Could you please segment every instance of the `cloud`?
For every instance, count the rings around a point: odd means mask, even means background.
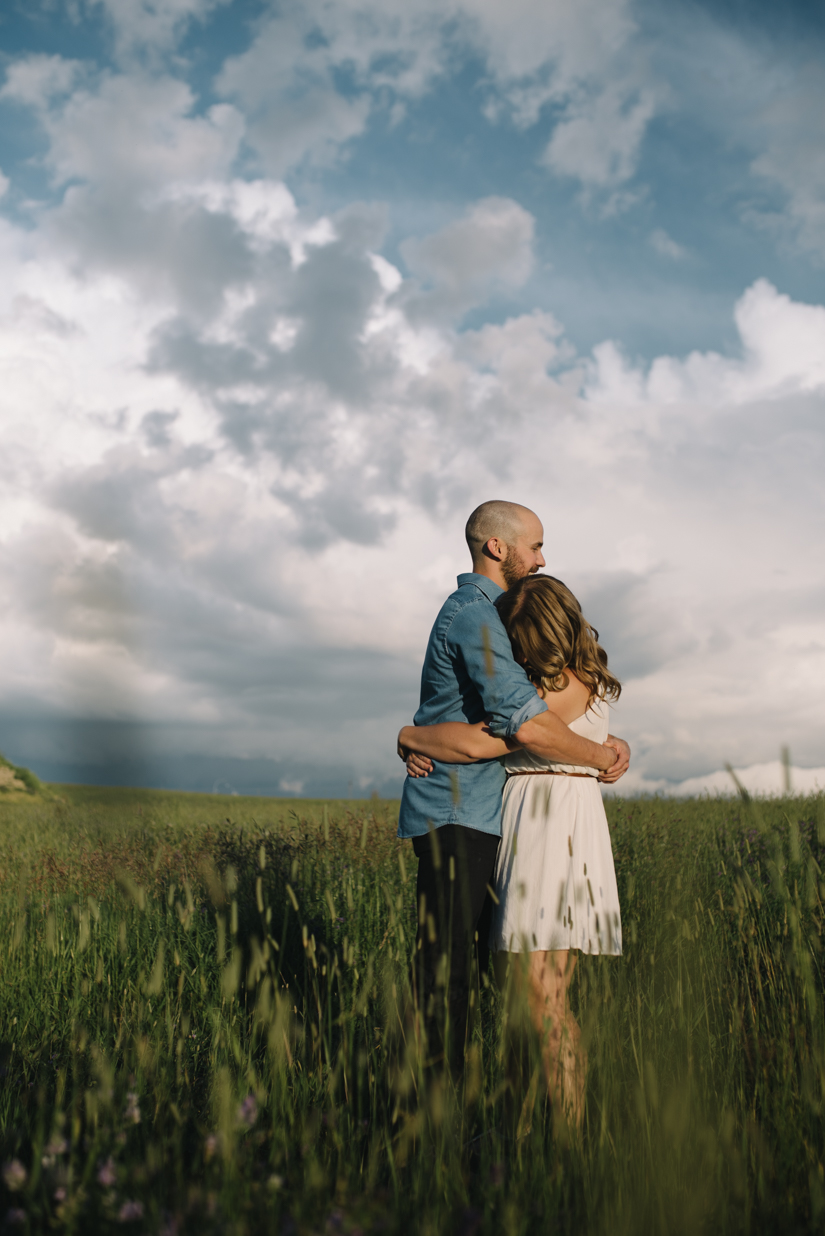
[[[440,71],[443,53],[437,11],[426,5],[419,14],[400,3],[326,4],[313,1],[304,4],[288,3],[265,14],[249,49],[225,61],[217,82],[222,92],[240,104],[249,122],[248,137],[268,175],[280,175],[306,158],[322,162],[336,158],[346,143],[363,132],[373,108],[380,105],[383,91],[404,99],[419,96]]]
[[[688,255],[685,248],[677,242],[662,228],[657,228],[651,234],[649,240],[654,250],[662,256],[675,261],[681,261]]]
[[[825,173],[819,119],[825,105],[825,88],[822,81],[820,32],[802,20],[788,38],[788,24],[767,28],[757,16],[750,22],[735,21],[718,6],[670,5],[666,35],[651,29],[643,42],[657,81],[668,83],[664,109],[670,117],[682,115],[699,141],[696,176],[721,182],[721,168],[729,169],[728,187],[742,224],[772,238],[789,252],[814,254],[821,261],[825,252]]]
[[[509,115],[519,127],[529,128],[548,116],[552,118],[552,134],[541,157],[540,164],[559,176],[577,179],[588,194],[607,194],[608,211],[631,201],[615,191],[635,175],[647,126],[660,107],[664,92],[645,58],[639,30],[628,0],[565,0],[549,5],[538,0],[522,0],[506,8],[489,0],[464,0],[461,9],[476,22],[475,44],[484,51],[492,83],[485,110],[490,117]]]
[[[747,290],[736,306],[735,319],[743,350],[742,361],[736,362],[713,353],[693,353],[682,363],[666,357],[657,358],[651,367],[649,378],[650,391],[655,398],[671,403],[697,394],[706,399],[722,385],[725,397],[735,405],[762,398],[775,398],[781,394],[821,391],[825,383],[825,306],[793,303],[788,296],[780,294],[767,280],[759,279]]]
[[[411,304],[417,313],[458,315],[477,304],[486,302],[494,292],[513,290],[524,284],[533,269],[534,218],[516,202],[506,198],[490,197],[475,203],[463,217],[422,240],[408,240],[402,244],[401,251],[408,266],[419,279],[431,285],[431,290],[414,298]]]
[[[384,206],[362,203],[326,210],[321,193],[291,191],[276,169],[335,156],[378,115],[433,89],[450,55],[483,54],[486,78],[478,106],[494,102],[500,124],[544,126],[552,169],[617,207],[632,188],[647,127],[661,101],[636,54],[638,35],[626,5],[524,5],[517,23],[498,5],[466,2],[446,9],[344,4],[265,9],[248,52],[229,61],[218,81],[225,101],[206,108],[166,62],[136,53],[117,70],[36,56],[10,65],[4,97],[38,114],[55,195],[19,225],[4,219],[0,236],[0,579],[0,666],[6,715],[36,715],[51,735],[78,718],[121,725],[111,759],[125,760],[133,741],[155,768],[222,750],[227,760],[264,762],[272,786],[334,775],[390,783],[398,774],[392,735],[414,707],[422,652],[435,611],[465,563],[462,530],[467,511],[493,494],[526,502],[544,519],[549,564],[580,596],[626,686],[614,725],[631,739],[638,787],[677,785],[714,773],[727,758],[741,767],[768,762],[785,741],[801,764],[821,765],[817,683],[823,680],[822,588],[810,568],[822,538],[825,311],[756,278],[731,308],[735,347],[633,361],[614,338],[579,356],[560,318],[531,302],[536,220],[514,193],[468,201],[433,234]],[[149,8],[123,10],[136,32],[130,46],[169,47],[199,10],[183,4],[152,32]],[[49,768],[70,763],[57,736],[42,747]],[[665,256],[675,257],[670,236],[653,232]]]
[[[84,72],[84,67],[80,62],[66,59],[58,55],[34,54],[11,62],[6,69],[6,80],[0,92],[0,98],[31,107],[41,111],[46,110],[56,99],[70,95],[75,85]]]
[[[453,0],[445,6],[428,2],[411,8],[397,0],[340,0],[335,5],[312,1],[275,7],[262,18],[250,48],[224,63],[218,87],[243,110],[249,121],[248,136],[267,175],[281,175],[303,161],[326,162],[338,158],[379,112],[389,117],[432,90],[457,58],[481,57],[486,66],[483,109],[490,119],[507,117],[520,128],[535,125],[549,105],[564,111],[543,159],[548,169],[579,178],[590,189],[612,188],[633,176],[645,127],[655,109],[654,91],[644,85],[646,71],[631,47],[636,30],[627,0],[567,0],[549,5],[536,0],[518,0],[514,10],[486,0]]]
[[[634,796],[640,793],[682,797],[708,796],[736,797],[740,794],[736,783],[727,770],[720,769],[706,775],[688,778],[680,782],[670,782],[660,779],[646,779],[630,772],[617,784],[615,792],[620,796]],[[785,794],[785,767],[780,760],[733,769],[737,780],[748,793],[757,796],[775,797]],[[800,767],[791,766],[789,770],[792,794],[821,794],[825,789],[825,767]]]
[[[760,192],[754,192],[742,210],[745,220],[798,249],[816,255],[821,263],[825,258],[825,162],[818,119],[825,105],[825,94],[818,55],[807,53],[790,59],[766,56],[762,49],[753,49],[755,86],[751,90],[751,109],[739,125],[739,135],[753,154],[750,169]]]
[[[580,101],[571,101],[555,129],[543,156],[543,162],[558,174],[576,178],[588,189],[611,189],[630,179],[636,170],[641,142],[648,123],[655,111],[655,101],[652,91],[630,92],[614,86]]]
[[[279,787],[283,792],[294,795],[300,795],[303,791],[305,783],[301,780],[290,780],[286,778],[282,778],[279,783]]]
[[[88,5],[103,10],[114,36],[115,52],[118,59],[128,61],[138,57],[151,59],[173,50],[187,27],[196,21],[202,22],[216,9],[228,3],[228,0],[163,0],[162,4],[150,0],[88,0]]]
[[[488,0],[450,0],[446,7],[429,1],[412,9],[398,0],[309,0],[267,6],[253,24],[250,45],[223,61],[214,84],[222,100],[204,117],[188,115],[186,153],[191,156],[220,129],[235,151],[240,135],[237,116],[244,115],[244,139],[256,158],[258,172],[276,178],[299,166],[335,163],[378,116],[396,124],[406,108],[432,92],[458,62],[483,62],[478,104],[487,115],[526,129],[550,118],[555,128],[542,162],[560,175],[578,178],[590,191],[613,189],[634,175],[646,124],[657,107],[655,85],[637,47],[638,31],[627,0],[568,0],[548,6],[536,0],[519,0],[516,14]],[[206,21],[225,0],[178,0],[159,6],[140,0],[98,0],[114,34],[116,73],[102,73],[97,66],[38,54],[10,64],[2,96],[33,107],[52,120],[52,171],[67,178],[79,155],[84,166],[97,143],[112,166],[111,182],[133,162],[117,117],[156,127],[163,138],[154,153],[179,151],[180,118],[192,111],[192,97],[173,93],[174,53],[191,23]],[[69,96],[64,125],[55,128],[54,105]],[[98,140],[77,143],[76,129],[87,124]],[[139,175],[142,134],[137,134],[135,173]],[[171,118],[164,136],[163,114]],[[71,94],[85,80],[87,89]]]
[[[215,105],[203,116],[193,115],[194,97],[185,83],[170,77],[145,77],[141,75],[105,74],[94,90],[78,89],[63,105],[46,113],[45,122],[50,139],[48,164],[58,184],[77,179],[117,192],[120,199],[133,192],[146,192],[182,181],[227,173],[236,155],[243,125],[240,115],[227,104]]]
[[[193,158],[191,180],[137,198],[134,209],[148,237],[171,225],[185,259],[174,279],[142,281],[93,261],[78,267],[79,240],[64,224],[75,204],[60,204],[3,279],[18,299],[0,325],[4,434],[1,568],[8,592],[2,617],[5,696],[85,716],[139,717],[174,729],[180,755],[221,747],[232,758],[296,761],[277,776],[311,785],[300,756],[321,724],[325,762],[378,780],[396,775],[391,736],[413,707],[420,660],[431,618],[464,560],[461,531],[467,510],[494,492],[527,502],[544,518],[550,566],[579,593],[626,687],[614,724],[634,745],[639,785],[679,782],[717,769],[726,757],[743,766],[788,741],[800,761],[817,762],[816,709],[803,685],[825,675],[810,547],[819,534],[825,308],[798,304],[761,280],[735,306],[740,354],[696,353],[636,367],[609,341],[588,360],[577,357],[554,316],[538,311],[461,332],[444,315],[515,285],[529,274],[533,218],[512,199],[482,199],[446,229],[403,248],[427,294],[380,255],[386,219],[363,206],[330,217],[302,209],[282,184],[214,180],[210,161]],[[229,259],[206,264],[202,295],[192,297],[187,266],[201,262],[205,218]]]
[[[560,0],[550,6],[540,0],[518,0],[506,10],[494,0],[464,0],[454,8],[476,23],[474,35],[501,87],[512,92],[512,102],[521,104],[523,120],[530,123],[537,118],[537,97],[528,102],[522,91],[537,87],[541,74],[554,83],[555,96],[548,92],[547,98],[557,97],[576,88],[582,81],[605,77],[636,31],[630,4],[625,0]]]

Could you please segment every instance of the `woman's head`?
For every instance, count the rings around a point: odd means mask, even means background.
[[[598,633],[584,618],[578,601],[561,581],[547,575],[531,575],[514,584],[497,602],[497,607],[510,639],[516,659],[524,665],[532,681],[548,691],[562,690],[569,682],[565,670],[570,669],[589,689],[591,698],[618,698],[622,685],[607,671],[608,656],[598,642]]]

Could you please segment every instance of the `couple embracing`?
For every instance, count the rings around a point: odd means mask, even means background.
[[[535,513],[518,504],[492,500],[475,509],[465,528],[473,570],[458,577],[458,588],[443,604],[429,638],[415,723],[400,730],[399,753],[407,762],[398,836],[411,839],[418,861],[418,991],[431,1063],[445,1062],[457,1078],[462,1070],[470,1011],[492,950],[498,981],[509,971],[515,985],[524,987],[530,1017],[540,1037],[545,1076],[551,1097],[576,1123],[582,1118],[585,1068],[577,1027],[566,996],[578,951],[616,955],[621,952],[620,912],[610,839],[598,782],[614,783],[629,767],[628,744],[608,734],[607,699],[619,697],[620,685],[607,669],[607,657],[574,596],[558,579],[536,573],[544,566],[542,525]]]

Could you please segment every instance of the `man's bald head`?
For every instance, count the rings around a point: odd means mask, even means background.
[[[466,536],[472,558],[474,571],[487,576],[505,590],[527,575],[535,572],[545,565],[542,549],[544,533],[540,520],[530,509],[519,504],[502,501],[489,501],[478,507],[471,515],[466,526]]]
[[[484,548],[491,538],[497,538],[508,546],[513,546],[523,532],[527,517],[536,518],[533,512],[520,504],[504,501],[493,500],[483,503],[473,511],[468,520],[465,531],[466,540],[474,563],[482,559]]]

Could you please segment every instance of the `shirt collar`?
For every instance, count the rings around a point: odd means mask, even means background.
[[[457,580],[458,587],[472,585],[479,589],[491,603],[495,603],[496,599],[504,594],[504,590],[487,577],[478,573],[472,572],[458,575]]]

